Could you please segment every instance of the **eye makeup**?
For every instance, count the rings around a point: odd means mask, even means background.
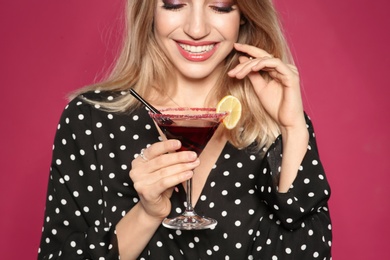
[[[218,13],[228,13],[233,11],[237,9],[235,2],[236,1],[214,1],[216,2],[211,2],[209,5],[212,10]],[[179,10],[186,5],[183,1],[177,0],[162,0],[162,4],[163,2],[162,8],[166,9],[167,10],[173,10],[171,11]]]
[[[162,8],[166,9],[167,10],[173,10],[173,11],[181,9],[185,4],[180,1],[176,0],[162,0],[163,4]]]

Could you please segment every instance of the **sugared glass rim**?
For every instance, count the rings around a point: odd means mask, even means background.
[[[217,119],[222,118],[228,114],[228,112],[215,112],[217,108],[201,108],[185,107],[181,107],[179,108],[169,108],[158,110],[162,113],[161,114],[157,114],[150,111],[149,110],[149,114],[153,119],[169,118],[173,120],[176,119],[202,119],[206,118]],[[181,114],[169,113],[169,111],[197,111],[204,112],[206,113],[188,114]]]

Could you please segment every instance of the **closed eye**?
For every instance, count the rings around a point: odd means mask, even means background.
[[[173,4],[163,3],[165,4],[161,7],[167,10],[175,11],[179,10],[185,6],[184,4]]]
[[[230,6],[211,6],[211,7],[215,12],[220,13],[229,13],[235,10],[234,6],[232,5]]]

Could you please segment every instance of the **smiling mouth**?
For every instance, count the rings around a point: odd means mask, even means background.
[[[206,45],[200,46],[195,46],[179,43],[179,46],[184,50],[192,54],[202,54],[211,51],[215,46],[215,44]]]

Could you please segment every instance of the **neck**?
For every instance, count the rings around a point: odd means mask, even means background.
[[[212,95],[212,91],[216,86],[217,80],[214,76],[201,79],[177,79],[177,87],[173,90],[166,93],[172,101],[177,105],[181,107],[212,107],[216,105],[217,101]]]
[[[166,90],[162,95],[158,93],[151,94],[149,100],[156,108],[179,107],[215,107],[218,102],[218,97],[213,96],[212,92],[215,87],[217,87],[218,73],[214,73],[204,78],[192,78],[182,77],[182,75],[178,75],[176,79],[171,80],[169,85],[166,86]]]

